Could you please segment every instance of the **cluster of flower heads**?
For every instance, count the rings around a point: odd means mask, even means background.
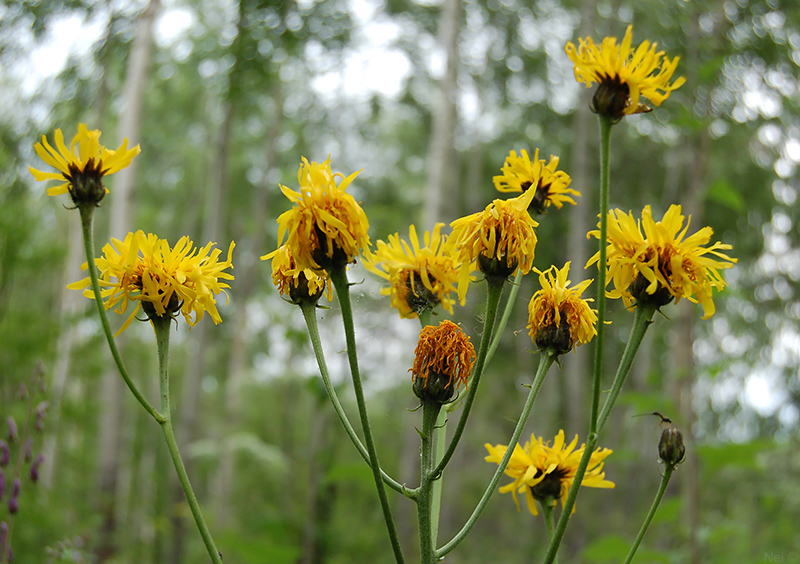
[[[713,289],[719,291],[726,285],[719,271],[730,268],[737,260],[719,251],[732,249],[730,245],[717,242],[708,247],[713,231],[710,227],[705,227],[687,237],[689,223],[681,212],[681,205],[671,205],[661,221],[654,221],[649,204],[644,208],[640,221],[618,209],[609,211],[607,259],[608,282],[614,284],[614,289],[606,293],[611,298],[622,298],[627,307],[636,301],[651,302],[657,307],[685,298],[702,305],[705,320],[716,312],[712,298]],[[598,253],[589,261],[589,265],[596,263],[600,258]],[[599,238],[600,231],[594,229],[588,234]]]
[[[134,310],[120,329],[118,334],[128,327],[141,307],[149,318],[177,315],[179,311],[191,327],[200,321],[207,312],[216,324],[222,321],[217,309],[215,296],[231,286],[220,280],[231,280],[234,276],[224,271],[232,267],[231,258],[235,244],[231,242],[226,260],[220,261],[220,249],[212,249],[214,242],[200,249],[195,248],[189,237],[182,237],[172,248],[166,240],[140,230],[129,234],[122,241],[115,238],[103,247],[103,256],[96,261],[100,274],[101,297],[107,310],[117,306],[117,313],[125,313],[130,301],[136,304]],[[94,298],[94,293],[90,288],[91,280],[87,278],[67,286],[71,289],[82,290],[87,297]],[[88,267],[84,262],[83,269]]]
[[[514,480],[498,490],[502,493],[511,492],[519,509],[518,493],[524,493],[529,511],[534,515],[538,515],[535,500],[545,503],[553,503],[560,498],[563,504],[574,481],[576,472],[585,449],[585,443],[577,449],[578,435],[566,446],[564,433],[561,429],[556,436],[552,446],[541,437],[531,436],[531,440],[522,447],[517,443],[504,473]],[[605,479],[603,468],[603,460],[613,451],[606,448],[598,448],[592,454],[581,484],[583,486],[598,488],[614,488],[616,484]],[[500,444],[493,446],[487,443],[485,446],[489,454],[485,458],[486,462],[500,463],[506,452],[508,447]]]

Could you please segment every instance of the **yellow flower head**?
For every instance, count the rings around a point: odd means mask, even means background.
[[[496,189],[501,192],[524,192],[532,188],[536,193],[530,206],[539,214],[544,213],[551,204],[560,210],[564,203],[577,204],[570,195],[580,196],[579,192],[569,187],[571,180],[570,176],[563,171],[557,170],[559,158],[551,155],[550,164],[545,164],[545,159],[539,159],[539,151],[537,148],[532,162],[527,153],[524,149],[519,156],[512,150],[503,165],[500,176],[494,176],[493,181]]]
[[[631,46],[632,40],[632,26],[628,26],[622,42],[619,46],[615,37],[605,37],[598,48],[591,38],[579,39],[580,46],[577,50],[572,42],[568,42],[565,48],[566,53],[574,65],[575,80],[586,84],[587,88],[594,82],[598,83],[599,87],[593,98],[593,111],[619,120],[626,115],[649,110],[640,106],[640,97],[644,96],[658,107],[671,93],[685,83],[685,78],[679,77],[670,85],[670,81],[677,67],[679,56],[671,60],[664,56],[664,51],[657,51],[657,44],[645,41],[634,50]]]
[[[80,124],[77,133],[74,137],[69,148],[65,145],[62,130],[56,128],[55,135],[56,149],[51,146],[43,134],[41,142],[34,145],[36,152],[45,163],[57,169],[60,172],[45,172],[29,167],[31,173],[37,181],[61,180],[62,184],[48,189],[48,195],[53,196],[69,193],[75,204],[88,203],[98,203],[104,196],[107,191],[102,184],[102,177],[119,171],[130,165],[134,157],[140,153],[139,144],[128,150],[128,140],[124,139],[123,143],[116,151],[105,148],[98,142],[102,132],[98,130],[88,131],[85,124]]]
[[[272,278],[281,295],[289,298],[293,303],[298,304],[304,301],[316,302],[326,289],[329,302],[332,296],[331,282],[327,275],[319,276],[309,269],[299,269],[287,245],[283,245],[276,250],[261,257],[261,260],[272,260]]]
[[[643,209],[641,223],[635,219],[632,213],[626,214],[619,209],[610,211],[608,219],[607,280],[614,283],[614,289],[606,292],[609,298],[622,298],[628,308],[635,301],[649,301],[659,307],[684,298],[703,306],[705,320],[716,312],[712,296],[714,290],[720,291],[726,285],[719,271],[730,267],[738,261],[719,251],[732,249],[730,245],[717,242],[706,248],[714,231],[709,227],[705,227],[686,238],[691,218],[686,222],[679,205],[671,205],[661,221],[654,222],[649,204]],[[587,267],[599,261],[599,252],[588,262]],[[593,230],[588,235],[599,238],[600,230]]]
[[[414,393],[422,399],[430,399],[441,404],[448,402],[462,384],[466,385],[476,357],[474,348],[468,336],[454,323],[444,319],[438,326],[427,326],[422,329],[415,352],[415,360],[411,369]]]
[[[230,244],[227,259],[223,262],[218,260],[221,250],[212,248],[215,243],[209,243],[201,249],[196,249],[189,237],[182,237],[172,249],[165,240],[139,230],[135,233],[129,233],[123,241],[114,239],[103,247],[103,256],[97,259],[96,263],[100,273],[101,296],[107,309],[117,306],[117,313],[126,313],[129,300],[136,303],[135,308],[117,334],[128,328],[141,306],[149,318],[177,315],[180,311],[191,327],[200,321],[207,311],[216,325],[222,321],[216,306],[215,296],[231,286],[219,280],[233,280],[233,275],[222,271],[232,267],[231,258],[235,243]],[[94,299],[90,278],[68,285],[68,289],[84,290],[84,296]],[[82,268],[86,270],[89,266],[85,262]]]
[[[561,429],[555,438],[552,448],[541,437],[537,439],[533,433],[530,440],[523,449],[518,443],[515,447],[505,471],[514,481],[498,489],[502,493],[511,492],[519,510],[518,493],[524,493],[530,512],[534,515],[538,514],[534,499],[546,503],[554,503],[559,497],[563,504],[573,483],[579,463],[585,449],[585,443],[576,449],[578,438],[577,434],[569,445],[565,445],[564,433]],[[613,452],[609,449],[599,448],[592,453],[581,486],[600,488],[614,488],[615,484],[605,479],[603,468],[603,460]],[[500,463],[507,449],[506,445],[491,446],[488,442],[485,446],[490,454],[484,458],[488,462]]]
[[[534,257],[537,240],[535,229],[540,224],[533,220],[527,210],[536,191],[528,190],[518,197],[505,200],[497,199],[487,206],[484,211],[458,219],[450,224],[453,230],[448,240],[448,245],[463,265],[469,265],[476,260],[481,271],[488,276],[506,277],[520,269],[524,275],[530,271]],[[466,293],[470,272],[468,268],[462,267],[459,277],[458,293],[461,300]]]
[[[362,249],[369,246],[368,229],[368,220],[363,210],[350,194],[344,191],[361,171],[356,172],[345,178],[343,174],[332,172],[329,158],[321,164],[314,162],[310,163],[304,156],[298,173],[299,193],[280,185],[283,194],[295,205],[292,209],[284,213],[278,218],[279,228],[279,245],[285,240],[299,268],[310,269],[319,274],[324,270],[330,271],[353,261]],[[336,177],[343,179],[336,185]]]
[[[376,252],[367,251],[363,262],[367,270],[389,281],[390,287],[381,289],[381,295],[390,295],[392,306],[396,308],[403,318],[415,318],[422,311],[430,310],[439,304],[452,315],[454,301],[450,296],[456,289],[460,264],[445,248],[446,236],[439,235],[444,224],[436,223],[432,234],[426,230],[424,237],[424,246],[421,246],[414,225],[409,228],[410,245],[397,234],[390,235],[388,243],[378,239]],[[460,305],[464,305],[463,298]]]
[[[539,275],[539,280],[542,288],[532,298],[528,306],[529,316],[528,330],[532,339],[541,350],[549,349],[556,354],[563,354],[582,344],[587,343],[596,335],[597,312],[590,308],[587,300],[581,298],[581,293],[591,284],[592,280],[586,280],[571,288],[567,278],[571,262],[567,262],[563,269],[559,270],[554,266],[544,272],[534,269]]]

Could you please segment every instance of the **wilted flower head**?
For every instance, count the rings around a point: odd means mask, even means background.
[[[422,329],[415,352],[415,360],[411,369],[415,394],[422,399],[429,399],[441,404],[450,401],[462,384],[466,385],[475,359],[475,351],[468,336],[454,323],[444,319],[438,326],[427,326]]]
[[[541,288],[532,298],[529,304],[529,320],[528,327],[531,338],[541,350],[551,350],[555,355],[563,354],[582,344],[588,343],[596,334],[597,315],[595,310],[591,309],[588,302],[594,300],[581,298],[582,292],[591,284],[592,280],[586,280],[571,288],[567,278],[571,262],[567,262],[563,269],[559,270],[554,266],[544,272],[534,269],[539,275]]]
[[[657,51],[657,44],[645,41],[634,50],[631,46],[632,42],[632,26],[628,26],[622,43],[618,45],[616,37],[605,37],[598,48],[591,38],[580,39],[578,50],[572,42],[568,42],[565,48],[566,53],[574,65],[575,80],[586,84],[588,89],[594,81],[600,85],[594,96],[592,109],[597,113],[618,120],[626,115],[649,110],[645,107],[640,107],[640,97],[644,96],[658,107],[671,93],[685,83],[685,78],[679,77],[671,84],[669,82],[677,67],[679,56],[671,60],[664,55],[664,51]]]
[[[328,300],[331,300],[331,282],[323,270],[323,275],[319,276],[310,269],[302,269],[298,267],[287,245],[283,245],[275,251],[261,257],[261,260],[272,260],[272,276],[273,282],[282,296],[289,297],[292,303],[299,304],[306,301],[316,302],[327,287]]]
[[[445,244],[447,237],[440,234],[443,224],[437,222],[432,233],[425,231],[422,247],[413,224],[409,229],[409,243],[399,237],[399,234],[390,235],[388,243],[378,239],[376,252],[367,251],[363,262],[367,270],[389,281],[389,287],[381,290],[382,295],[390,295],[392,306],[397,309],[403,319],[417,317],[420,312],[432,309],[439,304],[452,315],[454,301],[450,294],[455,291],[459,275],[460,264]],[[465,304],[462,297],[461,305]]]
[[[193,326],[202,319],[207,311],[216,324],[222,321],[217,309],[215,296],[231,286],[220,280],[233,280],[233,275],[223,271],[232,267],[231,258],[235,244],[231,242],[226,261],[219,261],[220,249],[213,249],[213,242],[198,250],[188,237],[182,237],[172,249],[166,240],[140,231],[129,233],[122,241],[114,239],[103,247],[103,256],[96,261],[100,276],[101,296],[107,309],[117,306],[117,313],[125,313],[129,301],[136,304],[133,312],[120,329],[118,334],[128,327],[141,306],[149,318],[175,315],[180,311],[189,325]],[[69,289],[84,290],[84,295],[94,299],[90,278],[68,285]],[[89,268],[84,262],[83,269]]]
[[[62,180],[60,185],[48,189],[48,195],[55,196],[69,192],[74,204],[91,203],[96,204],[102,199],[107,191],[102,183],[103,176],[115,173],[129,166],[135,156],[140,153],[139,144],[128,150],[128,140],[124,139],[123,143],[116,151],[105,148],[98,142],[102,132],[98,130],[89,131],[85,124],[80,124],[77,133],[73,138],[69,148],[65,145],[62,130],[57,128],[54,135],[56,148],[51,146],[43,134],[41,142],[34,145],[36,152],[45,163],[57,169],[60,172],[45,172],[29,167],[31,173],[37,181]]]
[[[369,247],[368,220],[363,210],[351,195],[344,191],[361,171],[356,172],[345,178],[343,174],[332,172],[329,158],[321,164],[314,162],[310,163],[304,156],[298,174],[299,192],[294,191],[285,186],[280,186],[283,193],[294,205],[292,209],[284,213],[278,218],[279,228],[278,238],[281,245],[285,239],[298,266],[303,269],[311,269],[319,274],[323,270],[331,271],[353,261],[363,248]],[[336,185],[336,177],[343,179]]]
[[[569,195],[580,196],[579,192],[569,187],[571,179],[566,172],[557,170],[559,158],[551,155],[550,163],[546,165],[544,159],[539,159],[539,149],[536,149],[533,160],[530,159],[527,152],[523,149],[519,157],[513,149],[505,160],[500,176],[494,176],[493,181],[496,189],[501,192],[525,192],[529,190],[536,190],[530,206],[537,214],[545,213],[551,204],[560,210],[564,203],[577,204]]]
[[[632,213],[626,214],[619,209],[609,211],[607,259],[608,283],[613,281],[614,289],[606,294],[611,298],[622,298],[628,307],[635,301],[654,304],[659,307],[684,298],[703,306],[705,320],[716,312],[712,297],[713,290],[720,291],[726,285],[719,271],[730,267],[738,261],[719,251],[732,249],[730,245],[717,242],[706,248],[714,231],[709,227],[705,227],[686,238],[691,218],[686,222],[679,205],[671,205],[662,220],[657,222],[653,220],[650,205],[644,208],[640,222],[635,219]],[[590,260],[587,266],[597,262],[600,256],[598,252]],[[588,235],[599,238],[600,230],[593,230]]]
[[[576,449],[578,438],[577,434],[569,445],[565,445],[564,433],[561,429],[555,438],[552,448],[542,437],[537,439],[533,433],[523,449],[518,443],[515,447],[505,471],[514,481],[498,489],[502,493],[511,492],[519,509],[517,494],[524,492],[529,510],[534,515],[538,514],[534,500],[549,502],[560,498],[563,504],[573,483],[577,469],[585,449],[585,443]],[[603,460],[613,452],[609,449],[598,448],[592,454],[581,484],[582,486],[600,488],[614,488],[615,484],[607,480],[603,471]],[[500,463],[508,447],[504,445],[491,446],[488,442],[485,446],[490,454],[484,458],[488,462]]]
[[[448,247],[452,248],[459,261],[468,266],[475,260],[479,268],[485,275],[505,278],[520,269],[524,275],[532,268],[537,240],[535,229],[540,224],[533,220],[527,210],[535,192],[529,190],[518,197],[505,200],[496,199],[481,212],[455,220],[451,225],[453,230],[448,241]],[[462,298],[466,293],[469,281],[469,269],[462,267],[459,278],[458,295]]]

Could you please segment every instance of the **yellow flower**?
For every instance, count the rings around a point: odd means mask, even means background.
[[[85,124],[80,124],[77,133],[74,137],[69,148],[65,145],[62,130],[56,128],[55,135],[56,149],[51,146],[43,134],[41,143],[34,144],[35,151],[45,163],[57,169],[60,172],[45,172],[29,167],[31,173],[37,181],[62,180],[62,184],[48,189],[48,195],[54,196],[69,192],[75,204],[87,202],[96,203],[100,201],[107,191],[102,184],[102,177],[119,171],[130,165],[134,157],[140,153],[139,144],[128,150],[128,140],[124,139],[123,143],[116,151],[105,148],[98,142],[102,132],[98,130],[88,131]]]
[[[726,285],[719,271],[730,267],[739,261],[719,251],[732,249],[730,245],[717,242],[706,248],[714,231],[709,227],[705,227],[686,238],[691,218],[686,222],[679,205],[671,205],[661,221],[654,222],[650,205],[643,209],[641,222],[637,222],[632,213],[626,214],[618,209],[609,211],[607,259],[608,284],[613,281],[615,289],[606,292],[609,298],[622,298],[628,308],[635,301],[650,301],[659,307],[684,298],[703,306],[705,320],[716,312],[712,296],[714,290],[720,291]],[[599,252],[588,262],[587,267],[599,261]],[[599,230],[593,230],[588,235],[599,238]]]
[[[278,218],[279,228],[278,238],[281,245],[285,239],[299,268],[310,269],[319,274],[324,270],[330,271],[353,261],[362,249],[369,246],[368,229],[368,220],[363,210],[350,194],[344,191],[361,171],[356,172],[345,178],[343,174],[332,172],[329,158],[321,164],[314,162],[310,163],[304,156],[298,172],[299,193],[280,185],[285,196],[296,205]],[[337,186],[335,177],[341,177],[342,181]]]
[[[539,152],[537,148],[532,162],[528,154],[524,149],[519,156],[512,150],[503,165],[500,176],[494,176],[493,181],[496,189],[501,192],[524,192],[532,188],[536,191],[531,206],[537,213],[544,213],[551,204],[560,210],[564,203],[577,204],[570,195],[580,196],[579,192],[570,188],[571,178],[563,171],[557,170],[559,158],[551,155],[550,163],[546,165],[544,159],[539,159]]]
[[[462,384],[466,385],[476,357],[474,348],[468,336],[454,323],[444,319],[438,326],[426,326],[421,331],[412,368],[413,389],[416,395],[422,399],[430,399],[441,404],[450,400]]]
[[[440,303],[452,315],[454,301],[449,295],[455,291],[459,275],[459,263],[445,248],[446,236],[439,235],[444,224],[436,223],[432,234],[426,230],[424,237],[424,246],[421,246],[414,225],[409,228],[410,245],[397,234],[390,235],[388,243],[378,239],[376,252],[367,251],[363,263],[367,270],[389,281],[390,287],[381,289],[381,295],[390,295],[392,306],[396,308],[403,318],[414,318],[422,311],[430,310]],[[463,298],[460,305],[464,305]]]
[[[289,297],[292,302],[298,304],[303,301],[317,301],[326,289],[329,302],[332,296],[331,283],[327,275],[319,276],[309,269],[302,269],[298,268],[289,248],[287,245],[283,245],[268,255],[260,256],[261,260],[272,260],[272,280],[282,296]]]
[[[463,265],[469,265],[476,260],[481,271],[488,276],[508,277],[519,269],[524,275],[530,271],[534,257],[537,240],[535,229],[540,224],[533,220],[527,210],[535,192],[530,190],[518,197],[505,200],[497,199],[487,206],[484,211],[458,219],[451,223],[452,231],[447,244]],[[462,266],[459,277],[458,295],[462,299],[466,293],[469,281],[470,270]]]
[[[220,249],[212,249],[214,243],[209,243],[201,249],[196,249],[189,237],[182,237],[172,249],[165,240],[139,230],[135,233],[129,233],[123,241],[114,239],[103,247],[103,256],[97,259],[96,263],[100,273],[101,296],[107,309],[117,306],[117,313],[126,313],[129,300],[136,303],[135,309],[117,333],[120,333],[128,327],[141,306],[149,318],[175,315],[180,311],[191,327],[202,319],[207,311],[216,325],[222,321],[216,306],[215,296],[231,286],[219,280],[233,280],[233,275],[222,271],[232,267],[231,258],[235,243],[230,244],[227,260],[219,261]],[[68,285],[68,289],[84,290],[84,296],[94,299],[90,278]],[[85,262],[82,268],[86,270],[89,266]]]
[[[671,93],[685,83],[685,78],[679,77],[671,84],[669,82],[677,67],[679,56],[671,60],[664,56],[664,51],[657,51],[657,44],[645,41],[634,50],[631,46],[632,40],[632,26],[628,26],[622,42],[619,46],[615,37],[605,37],[599,48],[591,38],[579,39],[580,46],[577,50],[572,42],[568,42],[565,48],[566,53],[574,65],[575,80],[586,84],[588,89],[594,81],[600,85],[593,99],[593,111],[617,119],[640,111],[640,97],[644,96],[658,107]]]
[[[530,440],[523,449],[518,443],[515,447],[505,471],[514,481],[498,489],[502,493],[511,492],[519,510],[518,493],[524,493],[529,510],[534,515],[538,514],[534,499],[547,503],[554,503],[559,497],[563,504],[574,481],[576,471],[585,448],[585,443],[576,449],[578,438],[577,434],[570,444],[565,446],[564,433],[561,429],[555,438],[552,448],[541,437],[537,439],[533,433]],[[600,488],[614,488],[615,484],[605,479],[603,468],[603,460],[613,452],[609,449],[599,447],[592,454],[581,484],[582,486]],[[485,446],[490,454],[484,458],[488,462],[500,463],[507,449],[506,445],[491,446],[488,442]]]
[[[532,339],[541,350],[550,349],[556,354],[563,354],[582,344],[587,343],[596,335],[597,312],[590,308],[587,300],[580,297],[582,292],[591,284],[592,280],[586,280],[571,288],[567,278],[571,262],[567,262],[563,269],[559,270],[554,266],[544,272],[534,269],[539,275],[539,280],[542,288],[532,298],[528,306],[529,316],[528,330]]]

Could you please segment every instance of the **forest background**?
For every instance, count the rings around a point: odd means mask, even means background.
[[[342,432],[324,394],[299,310],[281,301],[259,256],[276,248],[276,217],[288,207],[277,183],[294,187],[301,155],[320,162],[330,153],[335,171],[363,170],[351,190],[369,215],[371,240],[475,212],[496,197],[491,181],[511,149],[557,155],[581,195],[577,205],[542,217],[535,265],[543,269],[572,259],[574,276],[593,251],[585,237],[596,221],[598,126],[588,107],[590,91],[575,82],[563,45],[585,35],[620,37],[633,22],[635,44],[647,38],[681,60],[678,71],[688,82],[654,113],[625,118],[613,133],[611,206],[638,212],[649,203],[658,217],[675,202],[692,218],[692,231],[709,224],[738,259],[711,320],[699,324],[700,308],[686,301],[666,309],[649,333],[600,445],[614,449],[605,470],[617,489],[583,491],[561,553],[567,562],[618,562],[624,557],[659,483],[657,419],[632,417],[655,410],[670,416],[687,440],[688,461],[678,469],[636,562],[787,562],[800,553],[800,435],[800,241],[797,167],[800,162],[800,4],[775,0],[692,2],[557,0],[300,0],[158,0],[140,1],[24,0],[0,5],[0,409],[22,422],[27,411],[17,392],[41,363],[46,375],[47,420],[34,448],[47,454],[38,484],[25,482],[14,530],[15,562],[201,562],[205,554],[156,426],[128,394],[114,369],[90,302],[64,285],[83,277],[78,213],[65,211],[66,198],[48,198],[26,169],[40,165],[32,144],[58,127],[71,139],[80,121],[103,131],[102,143],[116,147],[124,136],[143,147],[133,165],[107,181],[112,192],[97,215],[97,245],[139,228],[173,241],[186,234],[197,243],[237,241],[230,303],[219,306],[224,323],[179,327],[173,338],[176,427],[192,480],[226,563],[391,562],[370,471]],[[357,331],[381,461],[401,482],[416,483],[419,424],[408,373],[418,332],[417,320],[402,320],[379,293],[380,284],[358,265],[353,272]],[[502,348],[489,367],[466,434],[444,486],[441,536],[447,538],[460,528],[492,473],[483,444],[507,441],[535,366],[523,304],[537,288],[526,278]],[[543,521],[515,508],[510,496],[496,495],[468,539],[447,560],[454,563],[530,562],[546,548]],[[559,429],[585,440],[588,416],[588,351],[580,350],[549,375],[526,431],[552,438]],[[123,355],[141,387],[156,396],[156,359],[152,330],[142,322],[123,334]],[[332,373],[350,397],[336,305],[320,321]],[[403,544],[412,555],[417,541],[411,503],[394,499]],[[608,359],[618,358],[631,319],[614,302]],[[455,317],[474,338],[480,321],[480,300],[475,292]]]

